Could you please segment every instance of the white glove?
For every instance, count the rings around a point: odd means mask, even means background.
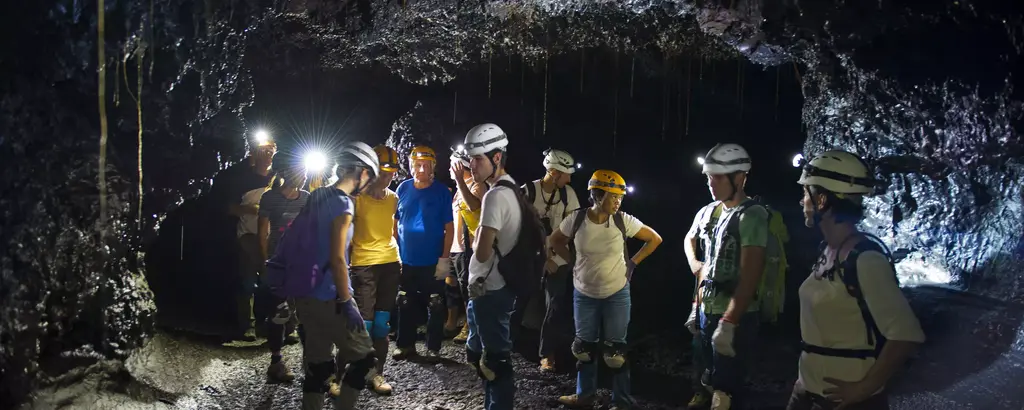
[[[735,357],[736,353],[733,347],[733,342],[736,325],[730,322],[721,319],[712,337],[712,342],[716,353],[729,357]]]
[[[695,336],[700,335],[697,327],[697,315],[698,317],[697,311],[699,307],[698,304],[695,303],[685,324],[685,327]]]
[[[437,280],[444,280],[450,273],[451,267],[451,263],[450,259],[445,257],[441,257],[438,261],[435,272],[434,277]]]

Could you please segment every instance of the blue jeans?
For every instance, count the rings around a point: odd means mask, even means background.
[[[600,342],[625,344],[630,317],[631,304],[630,287],[628,282],[623,289],[604,299],[591,298],[574,289],[574,312],[576,328],[576,338],[588,343]],[[576,393],[580,399],[591,397],[597,392],[597,381],[598,357],[592,352],[590,363],[579,363]],[[630,393],[630,375],[628,362],[613,375],[612,401],[620,407],[631,407],[636,404]]]
[[[739,324],[735,329],[733,347],[736,353],[736,357],[730,357],[718,354],[715,350],[712,341],[712,337],[722,317],[721,315],[709,315],[700,310],[699,314],[700,328],[701,352],[694,357],[703,359],[704,376],[710,383],[714,390],[722,391],[732,396],[734,403],[742,396],[745,379],[748,372],[748,365],[755,346],[759,322],[758,313],[747,313],[742,316]]]
[[[490,369],[494,370],[497,375],[494,381],[483,381],[485,405],[485,410],[513,410],[515,392],[514,375],[510,358],[512,343],[510,336],[510,321],[516,298],[513,292],[508,287],[497,290],[489,291],[484,295],[469,301],[467,309],[467,319],[469,327],[469,333],[466,347],[470,354],[483,355]]]

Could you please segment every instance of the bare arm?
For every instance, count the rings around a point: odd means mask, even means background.
[[[454,222],[449,222],[445,225],[444,246],[442,249],[441,258],[448,258],[450,255],[450,250],[453,242],[454,236]]]
[[[475,212],[481,208],[481,200],[486,190],[482,184],[476,184],[472,187],[469,187],[463,179],[457,177],[457,183],[459,192],[465,202],[471,211]]]
[[[733,296],[725,313],[722,319],[738,325],[742,315],[746,313],[753,298],[761,278],[765,262],[765,248],[758,246],[747,246],[742,248],[740,260],[740,278]]]
[[[234,216],[239,217],[245,215],[258,215],[258,205],[253,204],[249,205],[234,204],[230,204],[228,208],[228,213]]]
[[[332,222],[330,257],[329,262],[331,269],[338,296],[341,301],[347,301],[352,298],[349,289],[349,275],[348,264],[345,258],[346,252],[348,245],[347,233],[350,227],[352,219],[352,215],[348,214],[344,214],[335,218]]]
[[[566,261],[571,261],[572,257],[568,246],[570,238],[562,233],[558,228],[547,238],[548,245],[554,253]]]
[[[684,240],[684,250],[692,275],[693,273],[696,277],[705,264],[697,259],[697,245],[698,237],[689,235]]]
[[[915,342],[892,340],[888,340],[884,346],[877,360],[872,366],[863,380],[870,386],[870,391],[876,391],[884,387],[892,376],[901,369],[906,361],[916,350],[919,344]]]
[[[270,259],[269,258],[268,240],[270,231],[270,222],[268,217],[260,217],[258,220],[258,229],[257,236],[259,241],[261,253],[264,260]]]
[[[482,263],[488,261],[493,255],[494,251],[493,247],[496,239],[497,230],[494,228],[481,225],[479,227],[474,246],[474,255],[477,261]]]
[[[632,237],[644,241],[645,243],[642,247],[631,259],[635,264],[639,264],[644,260],[658,248],[662,242],[662,238],[656,231],[645,225]]]

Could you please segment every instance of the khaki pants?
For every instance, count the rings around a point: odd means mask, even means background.
[[[355,332],[349,330],[345,316],[337,310],[336,301],[323,301],[313,298],[297,298],[295,302],[295,307],[299,320],[303,325],[305,336],[304,347],[304,363],[320,363],[334,360],[331,347],[337,347],[338,366],[341,367],[346,363],[364,358],[373,352],[371,341],[362,322]]]

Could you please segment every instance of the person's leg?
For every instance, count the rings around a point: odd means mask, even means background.
[[[351,330],[341,309],[337,307],[333,321],[340,337],[335,342],[338,349],[338,369],[345,369],[339,388],[340,393],[335,400],[335,410],[354,410],[360,392],[371,382],[376,374],[376,355],[369,334],[366,330],[365,323],[360,323]],[[353,300],[347,303],[355,303]]]
[[[480,333],[479,337],[484,353],[480,367],[480,371],[485,379],[485,410],[511,410],[514,405],[515,388],[514,373],[510,357],[512,346],[510,335],[510,319],[516,298],[513,292],[506,287],[498,290],[490,291],[485,295],[476,299],[475,314],[476,326]]]
[[[568,405],[593,403],[597,389],[597,360],[598,342],[602,325],[600,317],[601,313],[601,300],[591,298],[582,294],[578,290],[574,290],[575,338],[571,345],[572,353],[576,357],[578,370],[576,391],[574,395],[560,397],[559,401]]]
[[[688,408],[694,409],[706,407],[712,398],[706,387],[710,384],[710,369],[711,361],[708,353],[710,347],[705,345],[705,341],[701,332],[703,312],[699,312],[697,319],[698,334],[692,336],[692,363],[691,388],[693,392],[693,396],[688,404]]]
[[[415,343],[417,336],[417,330],[420,314],[418,307],[420,298],[418,291],[418,284],[416,268],[408,265],[403,265],[400,280],[400,289],[397,298],[398,309],[399,313],[398,322],[398,328],[396,340],[396,347],[404,351],[408,350],[411,354],[415,354]]]
[[[733,341],[733,347],[736,353],[733,357],[722,355],[716,351],[713,357],[714,362],[713,366],[712,381],[717,396],[721,396],[718,391],[728,395],[732,408],[741,408],[744,396],[744,384],[749,362],[753,354],[757,336],[758,322],[757,313],[746,313],[741,317],[740,324],[736,326]],[[721,315],[709,315],[709,327],[717,328]],[[712,400],[724,400],[720,397]]]
[[[289,382],[294,380],[294,375],[283,361],[281,350],[285,341],[285,324],[291,317],[291,313],[286,301],[268,292],[263,303],[269,304],[271,308],[268,308],[272,313],[265,323],[267,341],[269,349],[271,353],[271,362],[267,370],[268,382]]]
[[[444,326],[445,334],[454,336],[454,333],[458,331],[458,321],[464,310],[464,303],[458,278],[458,265],[457,261],[461,259],[461,253],[454,253],[450,255],[451,267],[449,274],[445,279],[445,298],[447,310],[447,319]]]
[[[388,336],[390,331],[390,314],[395,305],[401,274],[401,263],[395,262],[376,266],[377,285],[377,300],[374,315],[374,324],[370,333],[377,359],[377,372],[382,378],[376,382],[374,388],[378,393],[387,394],[391,392],[391,386],[383,379],[384,369],[387,357],[389,342]]]
[[[293,300],[299,319],[303,324],[303,360],[305,364],[305,376],[303,383],[302,410],[322,410],[325,396],[329,389],[328,380],[337,370],[332,352],[334,339],[339,338],[340,325],[333,320],[336,316],[334,312],[334,303],[321,301],[310,298],[300,298]]]
[[[603,305],[602,313],[603,325],[603,361],[613,373],[613,402],[620,408],[630,408],[636,404],[631,395],[629,364],[627,353],[627,336],[631,313],[631,303],[630,286],[628,283],[623,289],[605,299]]]
[[[377,302],[377,287],[378,285],[374,267],[372,266],[352,266],[350,269],[350,278],[353,291],[353,297],[358,305],[360,314],[363,318],[365,326],[368,331],[373,328],[374,318],[374,308]]]
[[[457,266],[457,276],[459,283],[461,299],[463,302],[463,306],[467,319],[464,324],[461,332],[453,338],[453,342],[460,343],[465,343],[468,339],[469,326],[468,319],[468,306],[469,302],[468,281],[469,272],[468,265],[473,253],[471,249],[463,252],[458,259],[452,262]]]
[[[542,370],[553,371],[556,353],[571,344],[572,330],[574,325],[572,321],[572,300],[567,291],[567,287],[571,286],[571,279],[572,269],[571,265],[563,265],[554,273],[547,276],[545,284],[546,311],[541,330],[539,352],[542,362],[541,366]]]
[[[436,266],[417,268],[420,270],[421,290],[427,301],[427,324],[426,345],[428,352],[432,357],[440,351],[444,337],[444,324],[447,314],[447,309],[445,301],[445,284],[444,280],[439,280],[434,277]]]
[[[252,299],[256,285],[260,261],[258,241],[255,234],[246,234],[238,238],[239,250],[239,267],[236,298],[236,334],[243,338],[252,328]]]
[[[789,401],[785,410],[820,410],[820,408],[815,407],[814,402],[810,394],[796,383]]]

